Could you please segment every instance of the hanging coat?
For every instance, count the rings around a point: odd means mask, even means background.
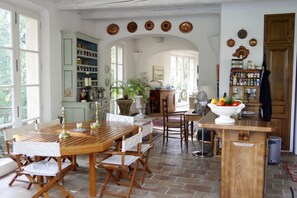
[[[270,121],[271,119],[272,112],[271,95],[270,85],[269,80],[269,76],[271,72],[266,68],[264,68],[262,72],[261,80],[260,85],[260,93],[259,102],[261,103],[260,110],[261,116],[264,121]]]

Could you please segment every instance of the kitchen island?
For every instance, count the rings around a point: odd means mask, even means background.
[[[275,131],[275,127],[269,122],[260,121],[257,116],[252,116],[244,117],[240,120],[236,120],[235,124],[224,125],[226,124],[215,124],[215,118],[217,117],[213,112],[209,112],[206,116],[199,120],[199,127],[211,130],[215,130],[218,134],[222,141],[221,175],[220,198],[230,198],[235,197],[246,198],[259,198],[264,197],[265,183],[266,156],[267,152],[267,135],[271,132]]]

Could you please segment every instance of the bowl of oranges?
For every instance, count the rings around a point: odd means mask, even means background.
[[[215,119],[215,123],[218,124],[231,124],[235,123],[235,120],[230,116],[238,114],[242,111],[241,110],[246,106],[239,100],[234,100],[233,98],[226,96],[228,97],[223,97],[218,100],[216,99],[212,99],[208,106],[211,110],[214,113],[220,117],[218,117]]]

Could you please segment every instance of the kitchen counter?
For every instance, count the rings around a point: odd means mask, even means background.
[[[271,132],[275,131],[275,127],[269,122],[265,122],[258,119],[258,116],[248,116],[244,117],[240,120],[236,120],[235,124],[223,125],[225,124],[215,124],[215,120],[216,116],[213,112],[209,112],[206,116],[199,120],[198,127],[216,131],[222,140],[221,178],[221,187],[220,198],[240,197],[243,198],[248,197],[250,198],[255,197],[259,198],[264,197],[265,185],[265,176],[267,140],[267,135]]]

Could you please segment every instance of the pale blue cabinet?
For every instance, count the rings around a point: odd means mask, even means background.
[[[99,87],[98,80],[99,71],[98,47],[99,40],[79,32],[65,30],[61,30],[62,46],[62,92],[62,105],[65,109],[66,122],[80,122],[84,121],[95,120],[96,112],[95,102],[98,101],[99,105],[100,119],[105,121],[106,114],[109,110],[109,100],[105,99],[98,99],[91,97],[86,101],[82,100],[81,95],[83,91],[88,90],[90,94],[92,90]]]

